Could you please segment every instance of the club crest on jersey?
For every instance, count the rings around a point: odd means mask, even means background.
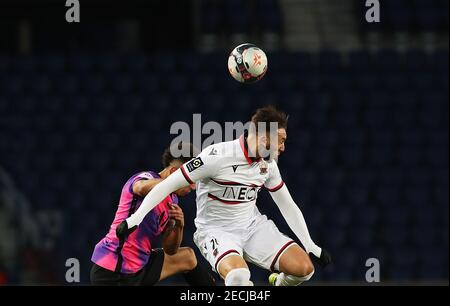
[[[187,166],[186,167],[189,172],[191,172],[200,167],[204,164],[200,157],[198,157],[193,159],[185,165]]]
[[[260,172],[261,175],[267,174],[267,171],[268,167],[267,162],[266,162],[263,160],[259,162]]]

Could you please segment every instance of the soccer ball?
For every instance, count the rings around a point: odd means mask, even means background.
[[[266,55],[263,50],[254,45],[249,43],[245,43],[238,46],[231,52],[228,61],[228,68],[230,73],[234,79],[242,83],[253,83],[263,78],[267,70],[268,65],[268,61]]]

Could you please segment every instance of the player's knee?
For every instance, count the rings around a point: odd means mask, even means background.
[[[304,263],[303,272],[304,270],[304,276],[312,275],[314,272],[314,267],[311,261],[308,261]]]
[[[314,267],[311,261],[300,261],[302,262],[297,262],[295,266],[295,273],[292,273],[292,275],[294,275],[298,277],[307,277],[308,275],[312,275],[314,272]]]
[[[250,277],[251,275],[249,269],[245,268],[236,268],[238,269],[234,269],[229,272],[228,273],[225,278],[225,285],[228,286],[248,286],[253,284],[250,281]]]
[[[186,270],[193,270],[197,265],[197,261],[195,253],[193,249],[188,247],[187,247],[183,249],[183,251],[185,254],[183,256],[186,268]]]

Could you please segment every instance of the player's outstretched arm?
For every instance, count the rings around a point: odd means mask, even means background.
[[[117,237],[124,238],[138,226],[149,212],[155,207],[166,197],[170,194],[178,189],[188,186],[190,184],[183,175],[180,169],[178,169],[163,181],[156,185],[145,197],[142,203],[135,213],[124,221],[117,227],[116,232]]]
[[[303,214],[292,198],[285,184],[281,188],[276,191],[270,193],[274,201],[277,205],[290,228],[300,240],[305,248],[307,253],[311,253],[318,261],[323,266],[325,266],[331,262],[331,258],[327,252],[316,245],[311,238]]]
[[[167,196],[178,189],[185,187],[198,181],[213,176],[219,164],[220,160],[216,154],[210,155],[211,146],[210,146],[200,153],[198,157],[194,158],[187,163],[182,165],[181,168],[176,171],[163,181],[156,185],[145,197],[141,205],[135,213],[120,224],[119,225],[116,230],[116,234],[119,239],[123,239],[133,231],[141,223],[145,216]]]
[[[164,180],[156,177],[155,179],[141,180],[134,182],[133,187],[133,193],[142,197],[144,197],[158,184]]]

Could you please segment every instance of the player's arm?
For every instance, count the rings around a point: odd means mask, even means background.
[[[145,197],[156,185],[163,181],[163,179],[157,178],[154,179],[142,180],[135,181],[132,188],[133,189],[133,193],[141,197]]]
[[[170,208],[169,215],[170,220],[168,225],[163,232],[162,245],[164,252],[169,255],[173,255],[176,254],[180,246],[183,237],[184,221],[184,216],[183,212],[179,206],[175,204],[169,204]]]
[[[314,254],[320,258],[321,249],[313,241],[310,236],[304,217],[301,211],[297,205],[292,198],[285,184],[281,181],[279,188],[270,192],[272,198],[280,210],[284,218],[291,229],[296,235],[298,237],[308,253],[312,252]]]
[[[127,228],[120,228],[120,230],[118,226],[118,231],[124,230],[131,229],[139,225],[148,213],[162,201],[166,197],[170,194],[178,189],[188,186],[190,184],[181,172],[180,168],[170,175],[163,181],[155,185],[145,197],[142,203],[139,207],[134,214],[125,220]],[[123,223],[119,226],[124,227]],[[120,233],[118,232],[118,238]]]
[[[311,255],[311,254],[319,260],[319,264],[326,265],[332,261],[327,251],[324,250],[317,246],[311,238],[302,212],[292,198],[286,186],[283,181],[277,164],[275,163],[268,179],[265,184],[265,186],[270,192],[272,198],[280,210],[283,216],[290,228],[299,239],[305,248],[306,252]]]
[[[202,152],[199,156],[195,158],[183,165],[166,179],[155,186],[150,191],[145,197],[142,203],[134,214],[121,223],[116,230],[117,237],[122,238],[126,237],[130,233],[138,226],[149,212],[155,207],[166,197],[173,192],[179,189],[187,186],[205,178],[210,177],[214,174],[217,163],[217,156],[208,156],[207,152]]]
[[[312,253],[318,260],[321,265],[325,266],[331,262],[331,258],[327,251],[317,246],[311,238],[302,212],[292,198],[285,184],[282,181],[277,188],[270,193],[274,201],[280,210],[284,218],[291,229],[300,240],[305,248],[307,253]]]

